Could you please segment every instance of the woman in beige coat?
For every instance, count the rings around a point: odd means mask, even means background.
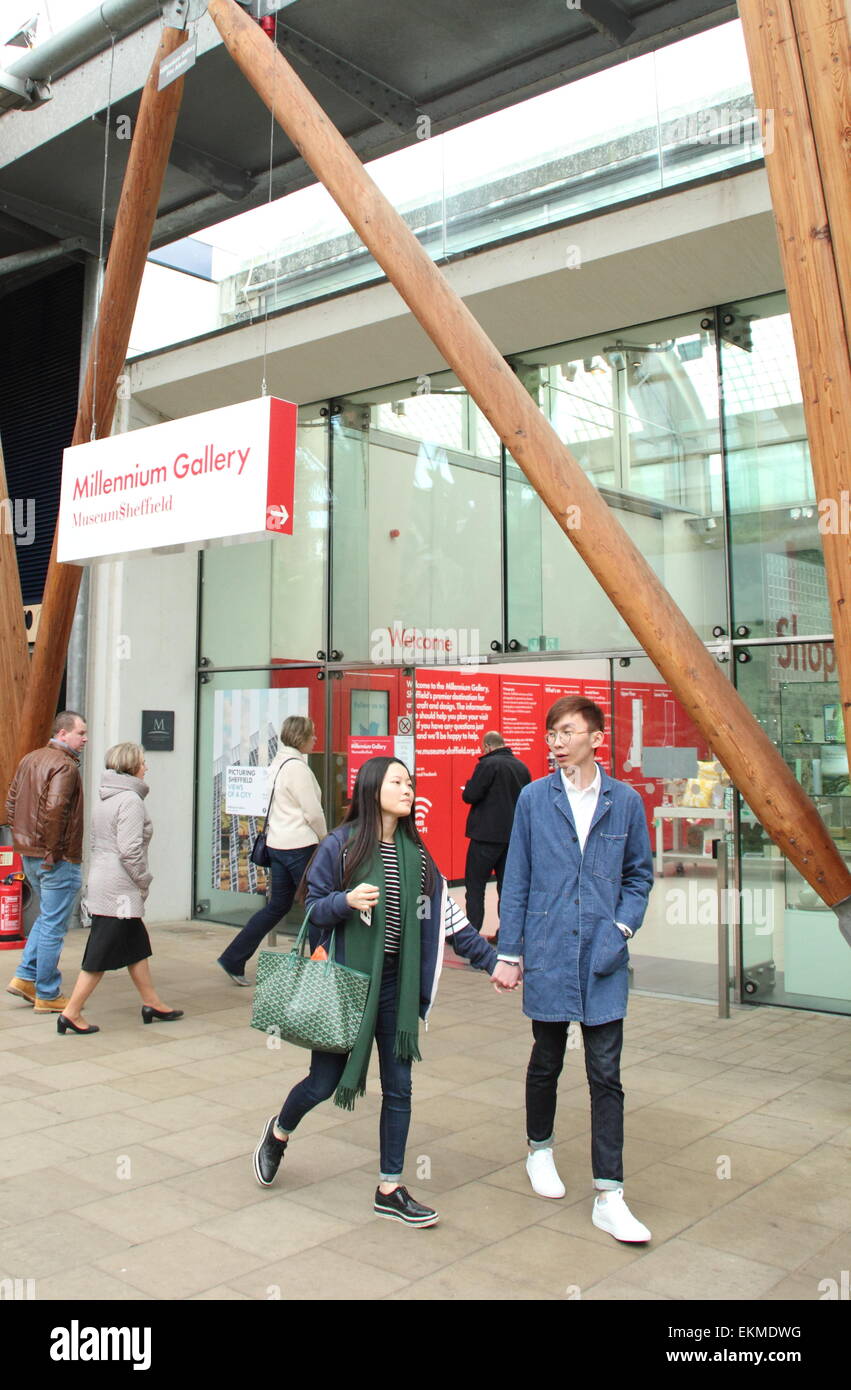
[[[328,833],[321,802],[319,785],[308,764],[308,757],[317,741],[313,721],[306,716],[290,716],[283,723],[276,755],[269,769],[271,791],[269,814],[266,823],[266,842],[270,857],[268,903],[252,916],[218,959],[218,963],[234,983],[243,986],[250,985],[244,973],[247,961],[256,951],[265,937],[290,910],[302,877],[318,844]]]
[[[148,868],[147,852],[153,826],[144,804],[149,789],[144,780],[146,768],[143,748],[129,741],[110,748],[105,757],[106,766],[92,820],[91,854],[85,903],[93,922],[77,983],[63,1013],[57,1019],[58,1033],[95,1034],[100,1028],[87,1024],[80,1011],[106,971],[126,968],[143,1001],[142,1022],[169,1021],[182,1017],[181,1010],[170,1010],[159,997],[153,985],[148,962],[152,952],[142,915],[152,876]]]

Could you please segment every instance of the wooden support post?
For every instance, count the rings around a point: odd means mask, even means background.
[[[362,165],[275,46],[233,0],[210,0],[208,9],[236,63],[329,192],[497,432],[703,734],[772,838],[827,903],[834,905],[851,898],[851,876],[810,799],[620,524],[491,342],[395,210],[374,185]]]
[[[186,32],[168,28],[164,31],[143,92],[135,126],[107,263],[99,312],[94,331],[72,442],[74,446],[89,441],[94,421],[98,438],[110,434],[119,379],[125,360],[137,301],[182,96],[183,78],[179,78],[161,91],[157,90],[160,62],[184,42]],[[18,736],[18,759],[45,741],[56,710],[82,572],[79,566],[57,563],[54,536],[26,702]]]
[[[848,103],[850,72],[835,72],[833,80],[824,73],[825,66],[834,67],[832,53],[848,59],[848,36],[841,0],[810,0],[794,9],[809,27],[808,37],[797,33],[791,0],[740,0],[739,8],[758,108],[772,117],[772,140],[766,143],[766,164],[788,296],[817,498],[846,738],[851,747],[851,535],[847,524],[851,499],[851,362],[847,326],[851,295],[851,232],[849,228]],[[844,281],[849,298],[844,314],[839,284]],[[842,276],[838,272],[840,255],[846,258]]]
[[[29,673],[29,656],[16,551],[14,501],[9,498],[2,447],[0,443],[0,726],[5,732],[0,741],[0,823],[3,819],[6,793],[15,770],[15,743],[11,731],[18,729]]]
[[[796,30],[806,92],[836,269],[837,280],[845,321],[847,342],[851,345],[851,20],[848,0],[792,0],[791,9]]]

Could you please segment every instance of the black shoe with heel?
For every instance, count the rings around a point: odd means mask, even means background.
[[[285,1153],[288,1141],[278,1139],[273,1130],[278,1116],[273,1115],[267,1121],[259,1144],[254,1154],[253,1161],[254,1173],[259,1184],[265,1187],[271,1186]]]
[[[374,1212],[379,1217],[397,1220],[411,1226],[427,1227],[436,1224],[439,1218],[436,1210],[415,1201],[404,1186],[398,1186],[391,1194],[382,1194],[380,1188],[375,1189]]]
[[[142,1020],[144,1024],[149,1024],[155,1021],[174,1021],[184,1016],[184,1010],[158,1010],[151,1006],[144,1005],[141,1010]]]
[[[57,1032],[64,1035],[69,1030],[76,1034],[85,1035],[96,1033],[100,1031],[99,1026],[95,1025],[91,1025],[87,1027],[80,1027],[61,1013],[57,1019]]]

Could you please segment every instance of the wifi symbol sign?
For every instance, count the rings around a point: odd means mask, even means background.
[[[414,812],[416,828],[421,834],[426,828],[426,822],[429,810],[432,808],[432,801],[424,797],[417,797],[415,801],[415,808]]]

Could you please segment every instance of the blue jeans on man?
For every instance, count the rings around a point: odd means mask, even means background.
[[[270,863],[270,893],[266,904],[254,914],[229,945],[219,958],[219,962],[230,975],[243,976],[247,961],[256,951],[267,934],[272,931],[291,909],[299,883],[316,846],[311,845],[292,849],[280,849],[269,847]]]
[[[52,868],[45,868],[43,859],[22,856],[26,876],[32,888],[39,896],[41,910],[30,931],[16,975],[20,979],[34,982],[37,997],[43,999],[56,999],[61,992],[61,974],[58,965],[71,912],[81,886],[82,878],[81,865],[64,860],[58,860]]]
[[[401,1182],[411,1113],[411,1062],[399,1060],[395,1055],[397,1011],[398,955],[389,955],[384,958],[375,1035],[378,1053],[382,1098],[379,1126],[380,1150],[380,1182]],[[289,1135],[307,1113],[332,1095],[340,1082],[349,1054],[312,1051],[309,1076],[291,1090],[284,1103],[277,1121],[278,1128]]]

